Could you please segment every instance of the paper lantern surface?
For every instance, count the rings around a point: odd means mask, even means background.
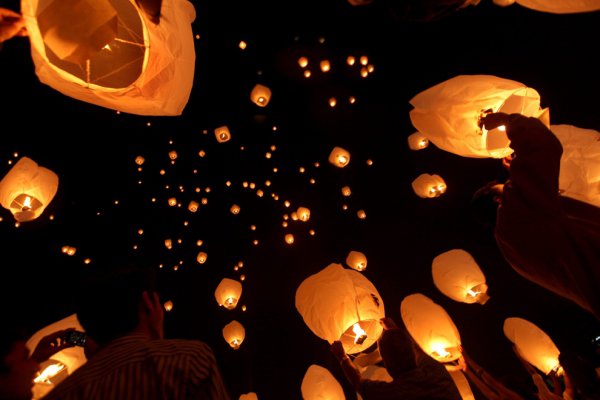
[[[194,6],[187,0],[164,1],[161,10],[160,24],[154,24],[133,0],[110,0],[110,5],[116,10],[118,23],[115,38],[108,42],[108,28],[113,20],[98,16],[99,12],[81,12],[74,18],[61,18],[61,13],[76,13],[79,9],[61,7],[60,0],[21,0],[21,8],[31,45],[31,52],[36,74],[41,82],[70,97],[99,106],[133,114],[164,116],[180,115],[187,104],[193,83],[195,64],[195,50],[191,24],[196,17]],[[58,46],[54,30],[64,31],[71,27],[76,19],[86,35],[79,35],[81,42],[88,37],[87,44],[73,46],[68,43]],[[90,5],[98,8],[98,3],[87,0],[68,0]],[[98,25],[89,33],[83,28]],[[100,41],[102,45],[100,50],[92,51]],[[51,49],[67,48],[63,51],[57,50],[63,58]],[[81,54],[91,58],[81,61]]]
[[[307,370],[301,384],[301,391],[303,400],[345,400],[344,392],[342,387],[332,374],[326,369],[313,363]]]
[[[600,10],[600,0],[516,0],[516,3],[524,7],[538,11],[559,14],[591,12]]]
[[[440,196],[445,193],[447,187],[445,182],[442,177],[436,174],[430,175],[432,174],[423,173],[416,178],[411,184],[413,190],[419,197],[424,198],[435,198]]]
[[[484,302],[487,300],[487,287],[485,277],[479,266],[471,255],[463,249],[454,249],[443,253],[435,257],[432,263],[432,273],[434,284],[441,292],[455,301],[467,303]]]
[[[459,348],[461,344],[460,335],[455,325],[450,317],[444,309],[426,296],[420,293],[416,293],[405,297],[402,301],[400,308],[402,320],[411,336],[421,348],[426,353],[438,361],[443,363],[457,360],[461,355]]]
[[[462,399],[465,400],[476,400],[476,399],[472,391],[468,381],[464,373],[460,370],[448,370],[449,373],[453,381],[458,389]]]
[[[518,82],[489,75],[460,75],[436,85],[418,94],[411,99],[410,103],[414,108],[409,112],[413,126],[440,149],[465,157],[484,158],[502,158],[512,153],[508,138],[498,129],[489,132],[479,127],[479,118],[487,112],[519,113],[528,116],[536,116],[541,113],[540,104],[540,97],[537,91]]]
[[[549,336],[537,326],[529,321],[521,318],[512,317],[505,320],[503,328],[505,336],[514,344],[516,349],[522,358],[529,363],[545,374],[549,374],[553,370],[558,370],[559,366],[558,355],[559,357],[559,350]]]
[[[240,395],[239,400],[258,400],[258,398],[257,394],[253,392],[251,392],[244,394]]]
[[[385,316],[384,303],[376,288],[365,276],[356,271],[344,268],[339,264],[333,263],[319,272],[308,277],[301,283],[296,292],[295,299],[296,308],[311,331],[319,337],[332,343],[336,340],[341,341],[347,353],[352,354],[365,350],[375,343],[382,333],[382,328],[379,320]],[[352,329],[357,325],[366,332],[366,338],[362,337]]]

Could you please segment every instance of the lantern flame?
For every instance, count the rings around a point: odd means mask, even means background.
[[[358,322],[354,324],[352,329],[355,335],[354,343],[360,345],[367,339],[367,335],[366,333],[361,327]]]
[[[26,196],[23,203],[22,211],[27,211],[31,210],[32,207],[31,202],[32,200],[30,196]]]
[[[439,343],[436,343],[431,345],[432,350],[432,354],[433,354],[439,357],[444,358],[448,357],[452,354],[451,353],[447,351],[443,344]]]
[[[59,362],[50,365],[43,370],[34,380],[35,383],[42,383],[51,384],[50,379],[55,376],[64,369],[67,367],[63,364]]]
[[[498,130],[503,132],[507,130],[506,129],[505,125],[501,125],[497,127]]]
[[[230,297],[225,300],[224,305],[227,309],[234,309],[237,303],[237,299],[233,298],[234,297]]]
[[[238,349],[240,347],[241,343],[242,342],[238,339],[234,339],[230,342],[230,346],[234,349]]]
[[[482,292],[471,290],[473,289],[467,289],[467,294],[472,297],[476,297]]]

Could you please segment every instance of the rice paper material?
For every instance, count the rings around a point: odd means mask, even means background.
[[[313,363],[307,370],[301,384],[301,388],[302,398],[305,400],[345,400],[345,395],[342,387],[332,374],[327,369]]]
[[[600,0],[515,0],[518,4],[524,7],[538,11],[559,14],[590,12],[600,10]]]
[[[456,301],[470,304],[475,303],[480,301],[479,297],[487,292],[486,279],[478,264],[470,254],[462,249],[452,249],[435,257],[432,263],[432,273],[434,284],[443,294]]]
[[[523,359],[545,374],[550,373],[553,369],[557,369],[559,365],[558,357],[560,352],[550,337],[536,325],[529,321],[521,318],[512,317],[506,319],[504,323],[503,330],[505,335],[515,346],[516,350]]]

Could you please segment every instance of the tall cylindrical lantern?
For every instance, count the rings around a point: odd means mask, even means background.
[[[467,303],[478,303],[483,304],[489,299],[485,277],[479,266],[471,255],[463,249],[454,249],[443,253],[435,257],[432,263],[432,273],[434,284],[441,292],[455,301]]]
[[[440,149],[465,157],[486,158],[502,158],[511,154],[510,143],[501,126],[489,132],[479,126],[481,117],[490,112],[518,113],[528,116],[537,116],[541,113],[540,104],[540,97],[537,91],[518,82],[489,75],[460,75],[436,85],[418,94],[409,101],[414,108],[409,112],[413,126]]]
[[[429,141],[424,135],[419,132],[415,132],[408,137],[407,141],[410,149],[416,151],[421,150],[429,146]]]
[[[515,317],[505,319],[503,328],[505,336],[514,344],[516,350],[523,359],[545,374],[549,374],[553,370],[559,372],[560,367],[558,357],[560,352],[550,337],[538,327],[534,324],[524,319]]]
[[[459,332],[452,320],[445,310],[426,296],[420,293],[416,293],[405,297],[401,303],[400,309],[402,319],[409,333],[421,348],[425,352],[438,361],[444,363],[456,360],[461,357],[460,347],[461,343]]]
[[[242,293],[242,284],[238,281],[231,279],[227,278],[223,278],[219,284],[215,291],[215,297],[218,304],[230,310],[234,309],[237,305]]]
[[[266,86],[260,84],[256,84],[253,89],[251,93],[250,97],[253,103],[254,103],[260,107],[266,107],[270,100],[271,96],[271,90]]]
[[[24,222],[33,220],[39,217],[52,200],[57,192],[59,178],[55,173],[43,167],[38,166],[38,164],[28,157],[22,157],[11,169],[7,174],[0,182],[0,204],[11,212],[16,220],[20,222]]]
[[[331,164],[337,167],[342,168],[348,165],[350,161],[350,153],[346,150],[340,147],[335,147],[330,154],[328,160]]]
[[[362,271],[366,269],[367,265],[367,259],[364,253],[357,251],[350,251],[346,259],[346,263],[349,267],[354,269],[358,271]]]
[[[327,369],[315,364],[311,364],[307,370],[302,381],[301,390],[303,400],[345,400],[345,395],[342,387],[332,374]]]
[[[436,174],[432,175],[425,173],[418,176],[411,184],[414,191],[419,197],[424,198],[433,198],[438,197],[446,191],[447,187],[444,180],[440,176]]]
[[[194,6],[187,0],[177,1],[160,9],[160,23],[156,23],[138,6],[136,1],[124,0],[98,2],[90,0],[21,0],[21,12],[25,20],[36,74],[41,82],[70,97],[100,106],[138,115],[180,115],[188,101],[194,79],[195,61],[195,48],[191,24],[196,16]]]
[[[242,324],[237,321],[233,320],[223,328],[222,332],[225,340],[234,350],[238,350],[245,338],[245,329]]]
[[[346,352],[350,354],[358,353],[367,349],[376,342],[382,332],[382,327],[379,320],[385,316],[384,303],[376,288],[363,274],[353,270],[343,268],[342,265],[333,263],[319,272],[308,277],[301,283],[296,292],[295,299],[296,308],[311,331],[319,337],[331,343],[337,340],[341,341]]]

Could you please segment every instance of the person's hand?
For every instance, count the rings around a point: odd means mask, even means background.
[[[510,165],[511,163],[514,158],[514,153],[511,153],[511,154],[502,158],[502,165],[506,170],[510,170]]]
[[[140,305],[139,322],[147,327],[155,339],[164,339],[164,310],[157,293],[145,291],[142,295],[142,300]]]
[[[30,358],[40,363],[50,358],[51,356],[60,351],[67,348],[74,347],[75,345],[66,341],[65,336],[67,332],[75,330],[75,328],[68,328],[70,329],[61,330],[54,332],[44,337],[40,340]]]
[[[342,360],[346,355],[343,345],[338,339],[331,344],[331,352],[333,353],[337,360],[341,362]]]
[[[27,36],[27,32],[25,29],[25,21],[20,14],[12,10],[0,7],[0,43],[10,39],[15,36]]]
[[[397,328],[397,326],[395,322],[392,318],[388,317],[384,317],[380,319],[380,322],[383,327],[384,330],[388,329]]]

